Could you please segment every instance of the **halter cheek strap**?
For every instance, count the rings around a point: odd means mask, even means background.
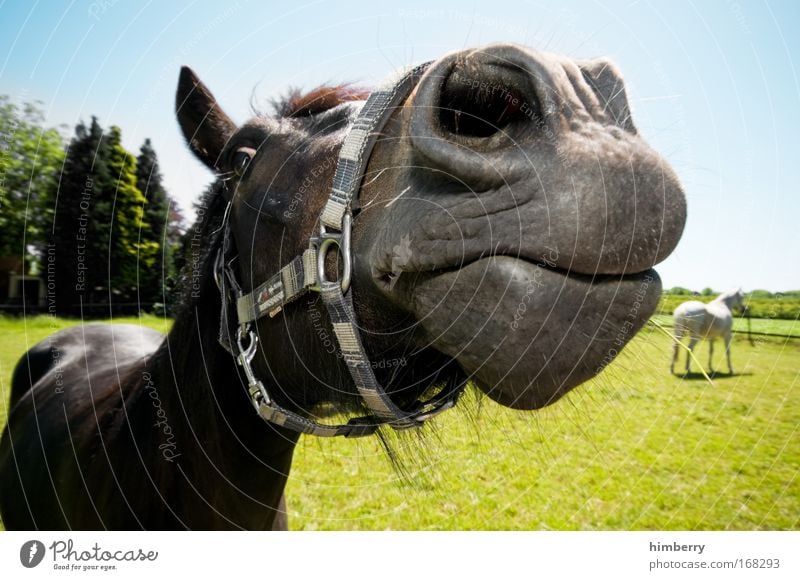
[[[464,384],[447,388],[428,401],[417,401],[412,410],[406,411],[397,406],[378,382],[362,343],[349,290],[352,265],[350,242],[352,223],[352,205],[356,202],[370,155],[378,136],[394,110],[407,96],[430,63],[426,63],[399,74],[371,93],[348,132],[340,152],[330,195],[320,217],[319,233],[309,240],[310,247],[249,293],[242,292],[232,266],[235,260],[227,210],[225,217],[223,244],[217,256],[215,274],[222,298],[219,342],[234,355],[246,376],[251,399],[258,412],[265,420],[299,432],[321,436],[362,436],[374,433],[381,424],[388,424],[397,429],[413,428],[455,404]],[[319,291],[329,314],[341,353],[357,390],[372,415],[354,418],[344,425],[324,425],[281,407],[270,397],[264,384],[256,377],[251,364],[257,350],[257,336],[251,325],[263,316],[277,316],[286,305],[312,290]],[[335,247],[343,261],[343,273],[339,280],[327,280],[325,270],[326,255]],[[237,329],[232,337],[229,305],[235,301]]]

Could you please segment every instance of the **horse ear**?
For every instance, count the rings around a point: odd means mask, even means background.
[[[235,124],[223,111],[210,91],[189,67],[183,66],[180,72],[176,95],[176,115],[185,138],[190,148],[199,159],[213,170],[219,170],[219,158],[226,144],[237,128]]]

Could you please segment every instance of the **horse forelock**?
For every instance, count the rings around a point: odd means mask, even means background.
[[[320,86],[308,92],[302,92],[298,89],[293,89],[285,96],[273,102],[276,113],[282,117],[308,117],[324,112],[347,102],[362,101],[368,97],[370,91],[347,83],[333,86]]]

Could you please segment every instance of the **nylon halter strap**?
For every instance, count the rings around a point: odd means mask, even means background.
[[[405,411],[395,404],[378,382],[366,353],[357,328],[350,287],[352,264],[350,241],[352,222],[352,207],[357,198],[372,149],[380,132],[397,106],[406,98],[430,63],[425,63],[395,76],[370,94],[349,130],[340,152],[329,198],[320,217],[320,232],[308,242],[310,247],[249,293],[242,293],[231,264],[235,260],[227,211],[224,221],[223,245],[217,255],[215,274],[222,298],[219,342],[235,356],[247,379],[249,393],[254,406],[264,420],[303,433],[326,437],[335,436],[357,437],[373,434],[382,423],[400,429],[419,427],[428,419],[455,405],[464,385],[446,388],[429,400],[415,402],[413,411]],[[257,351],[258,338],[252,324],[263,316],[275,317],[286,305],[311,290],[319,291],[329,314],[341,353],[358,392],[372,414],[351,419],[348,423],[339,425],[321,424],[280,406],[270,397],[266,387],[253,372],[252,361]],[[326,255],[335,247],[344,261],[340,280],[327,280],[325,270]],[[232,339],[229,315],[229,301],[235,299],[237,324],[236,339]]]

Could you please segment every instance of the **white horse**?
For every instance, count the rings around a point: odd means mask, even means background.
[[[722,336],[725,344],[728,368],[729,373],[733,374],[730,356],[730,349],[733,322],[732,309],[737,306],[744,313],[744,298],[741,288],[723,293],[707,305],[698,301],[688,301],[681,304],[676,308],[673,314],[674,318],[676,340],[674,347],[671,369],[673,375],[681,339],[688,334],[690,338],[688,346],[690,351],[686,357],[686,374],[690,372],[691,355],[699,339],[707,339],[709,343],[709,374],[714,372],[712,363],[714,342],[715,338]]]

